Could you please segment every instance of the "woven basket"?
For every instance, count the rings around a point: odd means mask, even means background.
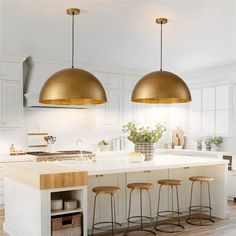
[[[153,159],[154,157],[155,148],[153,143],[137,143],[134,148],[135,152],[140,152],[144,154],[145,156],[145,161],[148,161]]]

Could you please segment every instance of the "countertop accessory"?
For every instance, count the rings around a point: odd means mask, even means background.
[[[100,151],[108,151],[110,147],[109,143],[105,140],[104,139],[98,142],[98,147]]]
[[[173,73],[166,71],[162,71],[162,26],[169,21],[165,18],[156,18],[156,23],[161,25],[161,35],[160,42],[161,46],[160,53],[160,71],[155,71],[145,75],[144,77],[139,80],[135,86],[132,94],[131,101],[141,103],[183,103],[191,101],[191,95],[188,87],[184,81],[180,77]]]
[[[51,202],[51,211],[59,211],[63,209],[63,199],[52,199]]]
[[[156,123],[155,128],[151,129],[150,127],[138,127],[137,123],[132,122],[128,122],[128,124],[124,125],[122,130],[124,133],[128,133],[128,140],[134,143],[135,147],[134,148],[135,152],[140,152],[144,154],[145,154],[145,160],[148,161],[153,159],[154,155],[155,147],[155,143],[157,143],[162,136],[163,134],[166,130],[165,126],[161,124],[157,124]]]
[[[72,199],[68,200],[64,200],[64,210],[73,210],[77,208],[78,207],[77,200],[73,200]]]
[[[42,88],[40,93],[39,102],[44,104],[65,105],[76,105],[99,104],[107,103],[107,99],[105,91],[102,85],[98,79],[94,75],[87,71],[82,69],[74,68],[74,17],[80,13],[80,9],[74,8],[67,9],[67,14],[72,16],[72,68],[68,68],[57,72],[50,76],[48,80],[44,84]]]
[[[172,143],[173,147],[178,146],[182,146],[182,148],[184,147],[185,143],[184,131],[179,127],[178,127],[173,131],[172,138]]]
[[[130,153],[129,153],[128,157],[128,161],[131,163],[137,163],[144,162],[145,159],[145,155],[143,153],[137,152],[132,152]]]

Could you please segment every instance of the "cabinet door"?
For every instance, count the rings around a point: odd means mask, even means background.
[[[215,111],[206,111],[202,112],[202,133],[206,135],[210,135],[214,134],[215,130]]]
[[[121,191],[118,193],[114,194],[115,200],[116,211],[116,215],[117,221],[122,223],[126,222],[125,213],[125,186],[125,174],[110,174],[108,175],[102,175],[100,178],[100,185],[103,186],[113,186],[120,187]],[[110,195],[105,194],[107,195],[102,195],[100,198],[100,213],[101,221],[111,221],[111,200]]]
[[[87,201],[88,217],[88,227],[91,228],[92,224],[93,217],[93,213],[94,201],[95,193],[92,192],[92,189],[95,187],[100,185],[100,176],[89,176],[88,179],[88,185],[87,189],[88,193],[87,195],[88,203]],[[97,202],[97,203],[95,219],[96,222],[100,221],[100,215],[99,198]]]
[[[236,172],[234,171],[228,171],[227,186],[227,193],[228,197],[232,197],[235,198],[236,196]]]
[[[229,85],[225,85],[221,86],[216,86],[216,110],[225,110],[229,109],[230,103],[229,105],[230,101],[229,103],[230,97],[230,89]]]
[[[189,133],[199,135],[201,132],[201,128],[202,124],[201,119],[201,112],[195,111],[190,111],[189,124]]]
[[[202,96],[201,89],[195,89],[191,90],[192,103],[191,101],[190,105],[190,110],[193,111],[201,111],[202,100]]]
[[[1,103],[2,107],[1,111],[2,123],[2,127],[21,127],[23,122],[23,91],[22,84],[4,83],[2,83],[2,89]]]
[[[22,65],[20,63],[8,62],[4,62],[0,63],[2,64],[1,68],[2,80],[9,81],[17,81],[22,82]]]
[[[205,111],[211,110],[215,110],[215,88],[213,87],[209,87],[207,88],[203,88],[202,91],[202,110]]]
[[[151,183],[155,186],[150,191],[151,196],[152,212],[152,216],[156,216],[157,210],[157,204],[158,198],[159,186],[157,186],[157,181],[160,179],[164,179],[168,178],[168,170],[160,170],[156,171],[149,171],[137,172],[127,173],[127,184],[131,183],[140,182],[146,182]],[[140,198],[139,191],[135,190],[134,190],[132,194],[131,215],[140,215]],[[163,188],[161,192],[161,201],[160,210],[167,210],[168,208],[168,196],[168,190],[167,188]],[[150,215],[149,212],[149,205],[148,196],[146,191],[143,191],[143,200],[142,204],[143,212],[144,215]],[[129,198],[130,194],[130,190],[128,188],[127,191],[126,197],[127,205],[127,211],[126,213],[128,217]]]
[[[102,128],[120,129],[123,123],[123,119],[122,114],[123,116],[122,107],[122,92],[112,90],[108,90],[110,91],[107,91],[107,97],[108,101],[106,104],[100,105],[95,106],[94,121],[94,126],[99,129]]]
[[[229,132],[229,110],[218,110],[220,111],[216,111],[216,128],[215,133],[218,134],[228,134]]]
[[[124,124],[127,124],[129,122],[134,121],[134,103],[130,101],[131,99],[131,92],[124,92],[124,98],[123,102],[124,110]]]

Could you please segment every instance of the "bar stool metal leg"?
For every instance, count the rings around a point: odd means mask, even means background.
[[[121,226],[121,224],[116,222],[116,216],[115,201],[114,194],[112,193],[108,193],[110,194],[111,212],[111,221],[109,222],[110,221],[99,222],[95,223],[96,209],[97,195],[98,197],[99,193],[96,193],[94,200],[93,218],[92,229],[92,236],[94,235],[94,229],[97,230],[103,230],[100,228],[95,227],[98,225],[107,224],[111,224],[111,229],[107,230],[105,230],[111,232],[111,235],[114,236],[116,233],[116,227],[117,225]]]
[[[139,231],[147,232],[153,235],[155,235],[157,234],[153,231],[148,229],[144,229],[143,224],[143,219],[145,218],[150,219],[151,223],[151,227],[153,222],[152,221],[151,206],[151,197],[150,193],[148,189],[145,189],[146,190],[148,194],[149,204],[150,217],[146,216],[143,216],[143,207],[142,203],[143,201],[143,197],[142,192],[144,189],[139,189],[139,192],[140,216],[131,216],[131,212],[132,198],[132,194],[134,189],[133,188],[130,192],[129,202],[128,219],[127,217],[128,227],[127,232],[123,235],[128,235],[130,231],[131,232],[133,232],[129,230],[130,224],[131,223],[135,223],[135,222],[130,220],[133,218],[139,218],[140,220],[140,230],[134,230],[138,232]]]
[[[196,181],[192,181],[190,198],[189,215],[187,219],[186,220],[187,223],[196,226],[209,226],[210,224],[214,224],[214,220],[212,218],[212,212],[211,214],[212,209],[211,205],[210,186],[209,181],[205,181],[195,180]],[[192,201],[194,185],[197,182],[199,182],[200,186],[199,197],[200,205],[198,206],[192,205]],[[203,203],[203,183],[206,183],[208,188],[208,206],[204,206]],[[209,218],[203,217],[202,213],[205,212],[209,213]],[[192,214],[193,211],[198,213],[200,215],[197,217],[193,217]]]
[[[95,196],[94,201],[93,215],[93,219],[92,230],[92,236],[94,235],[94,231],[95,219],[96,205],[96,202],[98,194],[98,192]]]
[[[157,216],[157,220],[155,228],[158,231],[166,233],[171,233],[182,232],[184,228],[184,226],[180,224],[180,216],[181,212],[179,210],[179,203],[178,190],[177,185],[172,184],[172,185],[169,184],[166,186],[171,187],[171,211],[160,211],[160,206],[161,192],[162,184],[160,184],[159,191],[158,199]],[[174,185],[176,189],[177,212],[174,210]],[[165,223],[158,223],[159,221],[159,217],[163,217],[172,221]],[[176,224],[174,218],[174,216],[175,212],[177,214],[177,218],[178,222]],[[163,228],[161,228],[165,226],[170,226],[171,228],[171,230],[167,230]],[[171,217],[165,216],[167,215],[161,215],[165,213],[171,213]]]

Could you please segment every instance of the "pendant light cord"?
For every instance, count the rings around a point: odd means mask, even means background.
[[[160,71],[162,71],[162,27],[163,23],[161,21],[161,28],[160,41],[160,47],[161,45],[160,54]]]
[[[72,15],[72,68],[74,68],[74,12]]]

